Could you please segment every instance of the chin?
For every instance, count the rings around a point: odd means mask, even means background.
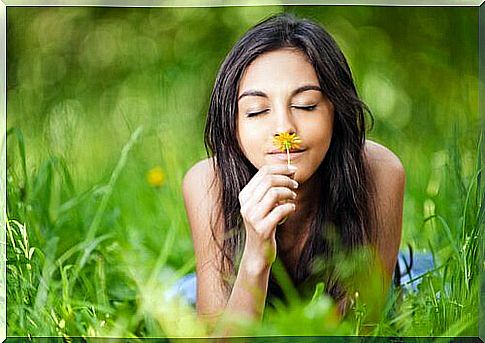
[[[308,176],[304,175],[302,175],[297,172],[295,175],[294,180],[298,182],[301,185],[305,183],[309,179]]]

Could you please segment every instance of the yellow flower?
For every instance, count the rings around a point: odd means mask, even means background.
[[[301,143],[301,139],[294,133],[291,134],[286,132],[282,132],[282,133],[275,134],[273,141],[273,144],[277,147],[283,152],[294,148],[299,148]]]
[[[292,149],[299,149],[302,141],[295,133],[282,132],[282,133],[275,134],[274,138],[273,139],[273,143],[280,151],[285,152],[286,150],[288,161],[288,165],[290,165],[290,162],[291,164],[289,151]]]
[[[147,176],[147,181],[151,186],[156,187],[160,187],[163,183],[165,180],[165,175],[161,167],[157,166],[148,171]]]

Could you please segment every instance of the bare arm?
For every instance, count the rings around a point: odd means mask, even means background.
[[[257,182],[267,180],[269,176],[262,171],[259,176],[251,181],[245,192],[241,192],[240,199],[242,206],[241,210],[246,228],[246,240],[241,262],[231,294],[228,298],[222,288],[221,271],[221,256],[218,246],[222,245],[224,234],[223,229],[220,223],[215,226],[215,233],[216,245],[212,236],[210,226],[211,220],[210,215],[219,212],[217,201],[218,186],[217,181],[214,188],[209,187],[214,177],[211,160],[205,160],[195,165],[185,176],[183,186],[184,199],[192,234],[196,259],[197,287],[197,311],[200,317],[208,321],[213,326],[222,317],[225,321],[235,316],[242,316],[251,320],[260,320],[263,313],[271,264],[276,254],[274,234],[276,223],[294,210],[291,204],[279,205],[268,214],[254,212],[254,208],[264,210],[264,204],[254,203],[254,197],[258,197],[258,190],[262,199],[266,201],[268,207],[273,207],[275,202],[285,199],[289,190],[275,190],[267,193]],[[279,175],[275,183],[291,182],[290,178]],[[222,331],[223,335],[231,334],[231,326],[223,326]],[[272,184],[267,184],[267,188],[271,188]]]
[[[393,274],[397,259],[398,250],[400,245],[402,228],[403,204],[405,181],[405,171],[399,159],[389,150],[381,145],[367,140],[366,149],[369,163],[371,168],[371,172],[376,188],[376,205],[378,226],[377,231],[377,249],[385,272],[390,281]]]
[[[382,299],[373,299],[377,302],[384,302],[391,282],[396,264],[401,238],[402,228],[403,202],[405,183],[405,171],[400,161],[396,155],[383,146],[371,141],[366,141],[365,152],[370,169],[371,176],[375,186],[375,203],[377,219],[377,236],[376,249],[378,261],[378,269],[382,275]]]
[[[213,241],[210,224],[212,219],[211,215],[215,214],[218,209],[216,207],[216,192],[217,188],[210,188],[214,175],[210,160],[205,160],[198,163],[190,169],[184,177],[183,186],[183,190],[184,200],[190,226],[196,259],[197,291],[197,296],[196,309],[200,317],[212,323],[221,314],[226,304],[227,300],[224,295],[219,273],[220,267],[220,255],[215,241]],[[223,232],[217,229],[223,229],[216,226],[216,233],[217,243],[222,245]]]

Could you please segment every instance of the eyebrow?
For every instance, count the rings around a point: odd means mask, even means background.
[[[292,91],[291,96],[292,97],[300,93],[311,90],[319,91],[319,92],[323,93],[322,89],[318,86],[314,85],[307,85],[299,87],[298,88]],[[256,96],[261,97],[268,98],[267,94],[261,91],[255,90],[249,90],[244,92],[238,97],[238,101],[247,96]]]

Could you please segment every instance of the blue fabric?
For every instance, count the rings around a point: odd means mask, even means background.
[[[417,285],[422,281],[420,279],[410,282],[412,280],[434,269],[434,261],[431,253],[420,253],[408,251],[400,251],[398,257],[398,266],[400,273],[400,284],[406,291],[417,291]],[[171,297],[177,296],[183,299],[190,305],[195,306],[196,300],[196,273],[191,273],[186,275],[177,281],[169,292],[168,296]]]
[[[177,281],[168,293],[169,298],[177,296],[183,299],[190,305],[195,306],[196,302],[196,273],[191,273],[186,275]]]
[[[398,257],[398,267],[401,275],[400,280],[400,284],[404,289],[408,290],[417,291],[417,286],[422,280],[421,278],[415,279],[431,271],[435,268],[433,257],[431,253],[415,252],[409,251],[400,251]]]

